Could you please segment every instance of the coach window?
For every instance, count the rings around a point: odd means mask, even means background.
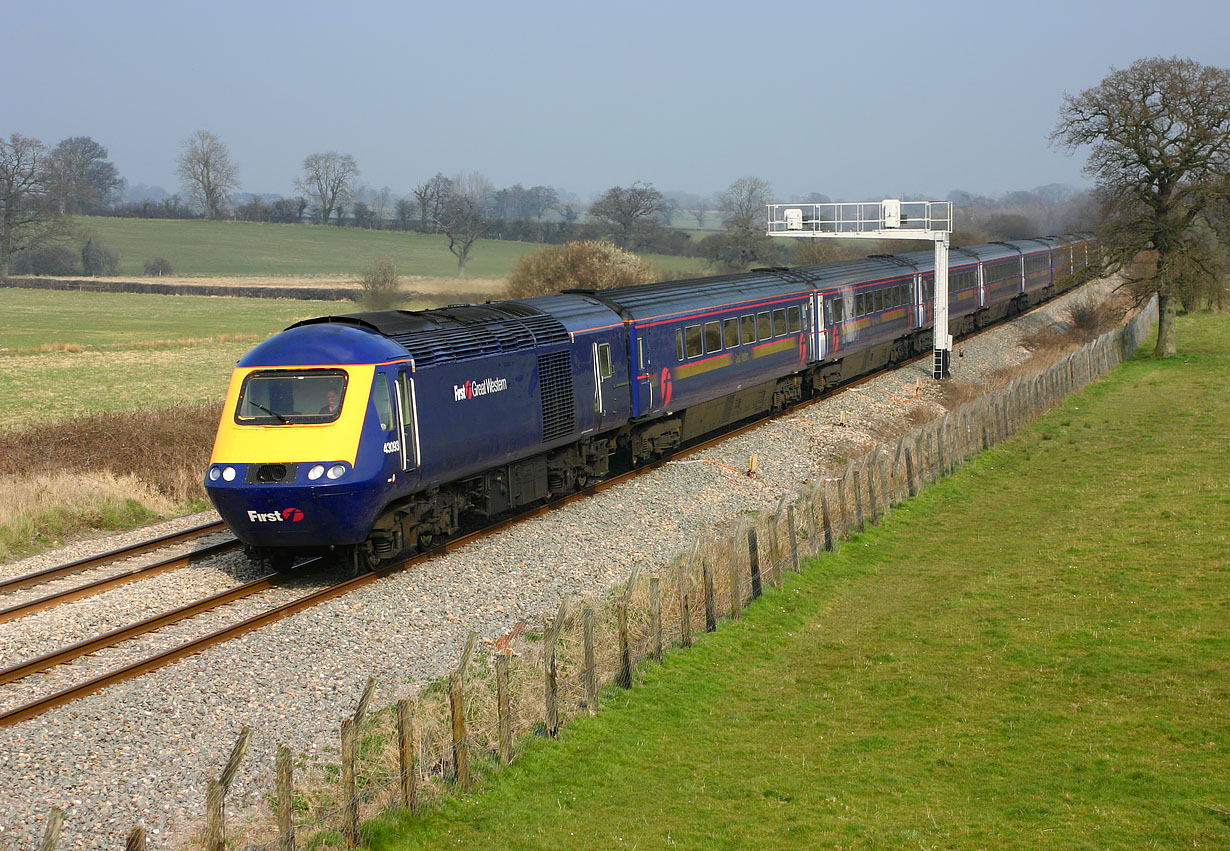
[[[719,321],[707,322],[704,327],[705,349],[707,353],[714,353],[722,350],[722,341],[721,324]]]
[[[788,308],[787,314],[788,320],[789,332],[796,333],[802,331],[801,312],[800,307],[796,305]]]
[[[676,329],[676,335],[677,357],[678,361],[683,361],[685,353],[684,342],[683,329]]]
[[[884,301],[884,291],[882,290],[876,290],[874,296],[874,311],[879,312],[883,310],[885,306]]]
[[[756,323],[754,315],[745,315],[740,318],[741,326],[742,344],[751,344],[756,342]]]
[[[686,346],[686,353],[689,358],[699,356],[703,353],[701,325],[695,325],[693,326],[687,326],[685,330]]]
[[[786,312],[784,308],[780,308],[773,311],[773,332],[774,336],[784,336],[787,332],[787,327]]]
[[[740,342],[739,333],[739,321],[737,317],[724,319],[723,327],[724,343],[726,348],[733,348],[739,346]]]
[[[639,371],[643,372],[646,368],[645,345],[644,338],[639,336],[637,340],[638,360],[638,365]]]
[[[829,303],[831,306],[833,323],[837,323],[843,321],[843,316],[844,298],[833,298]]]
[[[600,343],[597,348],[597,355],[599,375],[601,379],[607,379],[612,377],[613,371],[611,357],[611,346],[607,343]]]
[[[770,314],[766,312],[757,313],[758,334],[759,340],[766,340],[772,338],[772,332]]]
[[[853,317],[860,317],[865,314],[864,307],[864,294],[860,293],[855,295],[854,304]]]

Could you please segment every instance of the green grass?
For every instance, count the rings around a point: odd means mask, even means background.
[[[1230,448],[1230,317],[1181,317],[1182,357],[1158,361],[1139,356],[1047,417],[1043,422],[894,512],[889,521],[841,547],[692,650],[673,654],[632,692],[606,691],[604,713],[572,722],[560,743],[531,742],[527,756],[471,796],[452,798],[419,819],[392,816],[366,826],[374,849],[457,847],[795,848],[1137,848],[1226,847],[1230,820],[1199,805],[1230,809],[1230,586],[1227,572]]]
[[[12,288],[0,290],[4,310],[0,310],[0,354],[33,351],[47,346],[126,347],[154,343],[225,337],[261,339],[303,318],[359,309],[350,302],[149,295],[143,294],[32,290]]]
[[[350,303],[2,289],[4,310],[0,311],[0,398],[7,400],[0,410],[0,427],[46,423],[90,413],[158,408],[177,403],[218,400],[224,395],[234,363],[260,340],[303,318],[355,309]],[[41,347],[79,348],[83,351],[36,351]]]
[[[193,276],[356,275],[375,258],[388,255],[395,260],[400,274],[445,277],[457,275],[457,260],[448,250],[446,236],[313,225],[187,220],[155,220],[102,217],[79,217],[76,224],[120,256],[120,275],[140,275],[147,260],[157,257],[168,259],[176,274]],[[542,246],[535,244],[483,238],[473,246],[466,274],[477,277],[506,277],[519,257]],[[663,272],[697,268],[701,260],[661,255],[645,255],[655,267]]]

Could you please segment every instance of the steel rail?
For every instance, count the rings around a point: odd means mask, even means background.
[[[41,597],[24,603],[0,609],[0,624],[8,622],[51,607],[76,600],[178,568],[239,548],[241,544],[236,538],[208,546],[182,555],[170,557],[157,562],[97,580],[77,587]]]
[[[126,547],[118,548],[98,555],[86,557],[67,563],[5,580],[0,580],[0,593],[38,585],[66,575],[82,572],[100,564],[118,560],[146,552],[151,550],[225,529],[225,524],[221,521],[211,521],[182,531],[169,533]]]

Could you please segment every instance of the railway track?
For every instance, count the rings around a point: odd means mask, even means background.
[[[226,530],[225,524],[219,520],[203,523],[187,529],[151,538],[134,544],[8,579],[0,580],[0,593],[11,592],[44,584],[63,577],[80,573],[160,548],[202,537],[212,533]],[[233,541],[234,547],[239,547],[238,541]]]
[[[1,713],[0,727],[8,727],[118,683],[130,680],[330,600],[340,597],[430,559],[456,550],[530,518],[554,511],[759,427],[767,421],[797,413],[819,399],[813,399],[774,414],[757,417],[719,435],[688,446],[654,462],[617,475],[543,505],[525,510],[480,530],[464,534],[421,553],[315,591],[179,645]],[[0,684],[15,682],[36,673],[236,601],[288,583],[289,575],[272,574],[164,613],[29,660],[0,671]],[[23,580],[57,571],[59,576],[88,569],[94,562],[118,558],[113,553],[133,554],[170,543],[165,538],[183,539],[217,530],[222,524],[206,524],[183,532],[9,581],[10,587]],[[113,581],[112,586],[135,580],[141,571],[172,568],[154,565],[1,611],[0,623],[23,615],[11,612],[24,608],[26,614],[95,592],[86,589]],[[880,375],[928,359],[929,352],[848,382],[819,398],[830,398],[867,382]],[[314,559],[297,566],[292,573],[297,576],[319,567],[326,559]],[[235,541],[214,545],[234,549],[240,545]],[[967,336],[966,340],[994,327],[997,323]],[[1010,318],[1014,319],[1030,314],[1036,307]]]

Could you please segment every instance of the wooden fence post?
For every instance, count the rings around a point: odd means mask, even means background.
[[[295,829],[293,821],[293,761],[290,749],[280,742],[277,746],[275,762],[276,770],[277,826],[280,851],[295,851]]]
[[[652,647],[653,655],[656,661],[661,662],[663,658],[663,627],[661,605],[661,580],[659,576],[655,575],[650,577],[650,607]]]
[[[846,539],[850,538],[850,526],[848,502],[846,495],[846,479],[850,473],[850,468],[848,464],[846,469],[842,476],[837,479],[838,507],[838,514],[840,521],[840,526],[839,537]]]
[[[245,754],[251,738],[251,728],[243,727],[234,745],[218,781],[210,781],[207,786],[206,815],[206,845],[209,851],[225,851],[225,797],[231,786],[237,773],[239,764]]]
[[[137,825],[131,830],[126,839],[125,847],[125,851],[145,851],[146,847],[147,832],[143,825]]]
[[[729,558],[730,616],[734,620],[740,619],[743,606],[743,598],[739,573],[740,561],[739,557],[742,526],[742,520],[737,527],[731,542]]]
[[[878,469],[880,481],[880,491],[883,502],[883,513],[886,515],[890,512],[894,503],[892,493],[887,460],[881,456],[877,456],[877,460],[876,465]]]
[[[824,549],[829,552],[833,551],[835,545],[832,520],[827,497],[828,488],[826,483],[822,482],[820,492],[823,531],[824,539]]]
[[[220,783],[212,779],[208,779],[206,790],[206,814],[205,847],[206,851],[225,851],[224,798]]]
[[[815,556],[821,548],[821,529],[818,519],[818,506],[819,492],[823,486],[823,481],[812,485],[808,495],[807,503],[808,507],[809,539],[809,554]]]
[[[872,525],[878,525],[879,519],[879,510],[875,479],[875,470],[874,466],[875,450],[873,449],[868,455],[864,456],[863,468],[867,484],[868,499],[870,515],[870,521]]]
[[[39,851],[55,851],[65,816],[65,811],[59,807],[52,807],[42,841],[39,847]]]
[[[751,576],[751,591],[753,600],[759,598],[762,594],[762,587],[758,544],[756,527],[754,522],[748,530],[748,545]]]
[[[620,648],[620,683],[623,688],[630,689],[632,684],[632,661],[628,625],[628,609],[639,571],[639,564],[631,571],[623,593],[617,605],[618,637]]]
[[[947,432],[948,414],[945,414],[936,430],[937,458],[937,478],[941,477],[947,474],[948,467],[947,460],[947,451],[946,440]]]
[[[342,775],[341,786],[343,817],[343,825],[342,832],[351,848],[359,844],[359,814],[356,771],[357,767],[357,745],[358,729],[352,716],[343,720],[341,727],[341,763]]]
[[[585,669],[583,678],[586,691],[586,701],[589,714],[596,714],[598,707],[598,678],[595,641],[595,616],[593,606],[587,602],[584,606],[582,616],[583,627],[584,661]]]
[[[801,574],[801,570],[797,536],[796,521],[794,504],[792,503],[787,506],[787,518],[788,532],[793,569],[796,574]]]
[[[509,654],[500,652],[495,659],[496,671],[497,697],[497,719],[500,757],[502,765],[509,765],[512,759],[512,728],[509,673]]]
[[[451,721],[452,745],[455,773],[455,780],[468,792],[471,785],[466,723],[463,698],[463,681],[465,672],[473,653],[477,636],[476,631],[470,631],[458,668],[450,677],[449,686],[449,697]]]
[[[862,491],[860,471],[857,467],[852,471],[855,512],[855,518],[857,525],[857,530],[860,534],[864,531],[865,525],[862,502]]]
[[[557,657],[557,642],[567,611],[567,599],[561,602],[555,620],[546,624],[546,645],[544,662],[546,706],[546,725],[548,735],[557,739],[560,725],[558,708]]]
[[[699,546],[699,539],[692,549],[686,561],[680,564],[677,573],[677,581],[680,611],[681,647],[689,649],[692,645],[690,601],[690,566]]]
[[[418,811],[418,776],[415,743],[415,733],[410,699],[401,699],[397,702],[399,761],[400,774],[399,779],[402,806],[413,814]],[[496,658],[497,670],[500,660],[504,661],[506,674],[508,657],[502,654]],[[501,746],[503,746],[503,739],[501,735]],[[505,755],[501,747],[501,756]]]
[[[705,556],[702,560],[702,580],[705,604],[706,632],[715,632],[717,619],[714,581],[709,559]]]

